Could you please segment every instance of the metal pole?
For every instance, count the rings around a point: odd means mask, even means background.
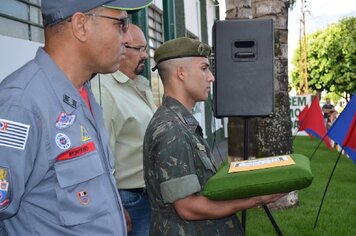
[[[248,160],[249,150],[248,146],[249,134],[248,117],[244,117],[244,151],[243,158],[244,160]],[[283,236],[283,235],[272,215],[269,210],[267,206],[268,205],[262,205],[266,213],[276,232],[278,236]],[[246,223],[247,219],[246,210],[243,210],[242,213],[242,226],[245,233],[246,235]]]
[[[342,153],[344,149],[344,147],[342,147],[342,149],[339,154],[333,168],[328,180],[327,184],[324,191],[321,202],[319,206],[318,212],[314,223],[314,228],[313,226],[314,230],[316,228],[319,217],[324,200],[329,186],[330,182],[335,171],[337,165],[340,159]]]
[[[244,160],[248,160],[248,156],[249,150],[248,146],[249,134],[248,118],[246,116],[244,119],[244,143],[243,148],[244,152],[243,157]],[[242,223],[243,229],[246,235],[246,220],[247,216],[246,214],[246,210],[243,210],[242,213]]]

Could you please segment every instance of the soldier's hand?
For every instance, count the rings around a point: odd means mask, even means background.
[[[254,197],[257,203],[257,205],[262,205],[271,203],[276,201],[282,197],[288,194],[289,193],[279,193],[275,194],[259,196]]]

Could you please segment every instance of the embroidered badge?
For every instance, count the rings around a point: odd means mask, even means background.
[[[9,199],[7,197],[8,188],[9,184],[6,180],[0,180],[0,206],[4,206],[8,204],[9,203]]]
[[[200,151],[206,152],[206,150],[205,146],[199,143],[197,143],[197,146]]]
[[[0,168],[0,207],[2,207],[8,205],[10,201],[8,195],[9,182],[8,181],[6,178],[7,178],[7,170],[4,168]]]
[[[96,148],[94,142],[88,142],[90,143],[86,143],[78,147],[73,148],[59,155],[56,159],[56,161],[60,161],[72,159],[83,155],[93,151],[95,151]]]
[[[18,149],[24,150],[27,141],[30,125],[25,124],[7,120],[3,119],[0,119],[0,146],[5,146]]]
[[[81,139],[84,143],[85,142],[91,139],[91,137],[90,137],[88,132],[86,128],[85,127],[81,125],[80,127],[81,133]]]
[[[3,168],[0,168],[0,180],[5,180],[7,176],[7,170]]]
[[[62,133],[57,133],[55,139],[56,145],[61,149],[65,150],[69,148],[70,148],[71,144],[71,142],[68,136]]]
[[[90,201],[90,198],[87,192],[88,191],[79,191],[81,192],[77,192],[77,196],[79,201],[82,205],[88,205]]]
[[[70,106],[74,108],[76,108],[77,104],[77,101],[73,99],[67,95],[63,95],[63,101]]]
[[[59,129],[64,129],[72,125],[73,125],[74,122],[76,117],[73,113],[73,115],[63,112],[61,112],[56,121],[56,127]]]

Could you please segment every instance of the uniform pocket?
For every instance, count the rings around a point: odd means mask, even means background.
[[[203,164],[206,169],[210,170],[215,173],[215,168],[214,168],[212,163],[209,157],[208,157],[206,152],[201,150],[198,150],[198,155]]]
[[[119,194],[120,194],[121,201],[124,207],[131,207],[137,205],[142,199],[142,195],[139,193],[132,192],[124,190],[119,190]]]
[[[60,221],[64,226],[71,226],[89,222],[102,215],[109,209],[104,194],[104,183],[105,179],[103,166],[97,152],[93,152],[89,155],[85,155],[78,158],[62,161],[55,163],[55,168],[58,184],[56,191],[58,202]]]

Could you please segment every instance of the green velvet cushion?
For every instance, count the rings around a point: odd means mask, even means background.
[[[292,159],[294,160],[295,164],[286,166],[275,167],[264,169],[232,173],[228,173],[230,163],[226,163],[219,169],[217,173],[208,180],[203,189],[203,195],[213,200],[223,200],[236,199],[269,194],[288,192],[308,187],[311,183],[313,179],[313,176],[311,172],[309,159],[306,156],[298,154],[291,154]]]

